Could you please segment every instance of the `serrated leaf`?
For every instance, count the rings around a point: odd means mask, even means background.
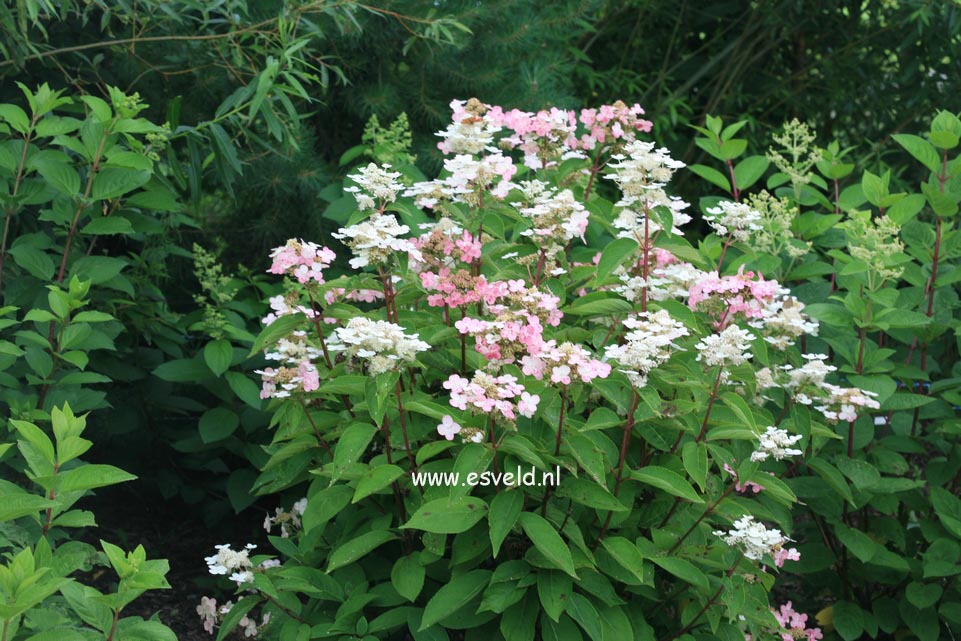
[[[522,512],[518,518],[522,528],[537,550],[560,569],[577,579],[570,550],[550,522],[538,515],[530,512]]]
[[[394,564],[391,573],[391,582],[398,594],[413,603],[422,590],[425,577],[425,569],[423,565],[415,560],[413,556],[405,556],[398,559]]]
[[[219,377],[230,367],[233,356],[233,351],[231,343],[225,339],[218,339],[210,342],[205,345],[203,352],[204,359],[207,365],[214,374]]]
[[[492,546],[492,555],[496,558],[501,545],[514,526],[523,508],[524,496],[522,491],[505,491],[497,494],[490,503],[489,518],[489,533]]]
[[[385,543],[398,538],[392,532],[385,530],[379,530],[366,533],[351,539],[334,550],[330,555],[326,571],[328,574],[336,569],[353,563]]]
[[[451,502],[446,498],[430,501],[421,506],[412,516],[408,522],[401,527],[405,529],[417,529],[439,534],[449,534],[465,532],[487,515],[489,506],[482,500],[471,496],[466,496]]]
[[[631,479],[662,490],[674,496],[699,504],[705,502],[697,494],[693,487],[682,477],[669,469],[657,466],[648,466],[632,471]]]
[[[424,610],[420,628],[421,632],[443,619],[456,613],[468,603],[488,585],[491,573],[485,570],[474,570],[469,572],[455,576],[438,590],[428,602]]]

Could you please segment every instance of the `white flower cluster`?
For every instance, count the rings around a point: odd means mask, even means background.
[[[551,190],[543,190],[531,199],[530,205],[519,210],[521,214],[532,221],[533,228],[523,231],[521,235],[533,237],[539,246],[543,241],[550,241],[555,244],[548,252],[552,254],[562,250],[567,243],[578,236],[583,241],[588,222],[589,214],[582,203],[577,199],[568,188],[558,192]]]
[[[331,236],[344,242],[354,252],[354,257],[349,262],[350,266],[357,269],[370,265],[375,265],[387,262],[394,252],[412,253],[416,258],[421,254],[410,240],[400,237],[410,231],[408,226],[400,224],[393,214],[375,214],[366,220],[353,226],[340,229]]]
[[[443,178],[415,183],[402,194],[406,197],[412,197],[418,207],[431,208],[443,200],[475,206],[479,205],[482,191],[488,189],[495,198],[504,198],[514,185],[509,178],[517,171],[511,159],[497,151],[479,158],[463,154],[444,160],[444,168],[448,175]]]
[[[392,165],[386,164],[381,166],[371,163],[357,172],[347,177],[358,185],[345,188],[344,191],[353,194],[361,211],[378,208],[382,210],[385,205],[395,201],[398,193],[404,189],[404,185],[396,180],[402,173],[387,171]]]
[[[833,423],[841,421],[852,422],[858,418],[858,408],[880,409],[880,404],[874,398],[877,394],[869,391],[856,388],[844,388],[826,383],[821,388],[828,394],[822,399],[822,404],[816,407],[828,421]]]
[[[274,517],[269,515],[265,519],[264,524],[264,528],[269,535],[274,525],[280,525],[281,538],[289,538],[301,525],[301,518],[307,506],[307,498],[302,498],[293,504],[292,508],[289,512],[280,507],[276,508]]]
[[[625,154],[612,154],[613,162],[608,165],[615,172],[608,177],[618,184],[625,197],[643,198],[652,187],[662,187],[668,183],[676,170],[684,167],[685,163],[673,159],[666,148],[655,149],[653,142],[635,140],[625,145]]]
[[[756,451],[752,453],[751,460],[756,462],[765,461],[770,457],[779,461],[790,456],[798,456],[802,454],[801,450],[790,447],[802,439],[802,435],[791,435],[785,430],[770,425],[763,434],[759,436],[759,443]]]
[[[661,187],[652,187],[644,192],[644,197],[626,196],[615,204],[621,208],[613,222],[614,227],[622,230],[616,235],[620,238],[632,238],[642,244],[645,233],[645,219],[649,216],[644,210],[649,211],[656,207],[665,207],[671,212],[672,222],[671,234],[683,235],[681,228],[692,220],[691,216],[684,211],[691,205],[679,197],[667,195]],[[661,225],[650,218],[647,222],[647,234],[651,235],[661,230]]]
[[[746,515],[733,523],[734,529],[728,532],[717,530],[712,533],[720,538],[728,545],[734,547],[741,547],[746,558],[753,560],[760,560],[767,554],[776,554],[790,539],[785,536],[777,529],[769,529],[760,522],[755,522],[754,517],[750,515]]]
[[[494,124],[485,115],[490,107],[474,99],[468,101],[456,100],[449,103],[455,115],[454,121],[443,131],[435,134],[443,139],[437,146],[446,154],[479,154],[491,148],[495,134],[501,130],[500,126]]]
[[[881,408],[876,398],[876,393],[856,388],[844,388],[827,382],[826,377],[838,369],[826,363],[827,356],[822,354],[805,354],[806,363],[797,369],[788,364],[774,370],[767,368],[757,371],[758,389],[782,388],[790,394],[796,403],[815,407],[829,422],[852,421],[857,420],[859,407],[874,411]]]
[[[300,312],[304,314],[308,319],[312,319],[315,315],[312,310],[302,305],[294,305],[293,307],[284,295],[279,294],[268,299],[271,310],[262,320],[263,325],[270,325],[280,317]]]
[[[621,372],[625,373],[634,387],[642,387],[646,385],[649,372],[669,359],[673,350],[678,348],[673,341],[690,334],[682,322],[675,321],[665,309],[654,312],[642,312],[634,318],[624,319],[624,325],[630,329],[626,334],[624,344],[607,346],[605,350],[605,357],[615,361],[622,366]]]
[[[308,344],[306,331],[296,330],[289,337],[279,339],[265,354],[266,360],[274,360],[286,364],[291,364],[295,366],[304,359],[313,360],[320,358],[323,354],[320,350]]]
[[[760,213],[746,204],[729,201],[720,201],[717,207],[706,208],[705,221],[722,236],[730,235],[736,242],[747,242],[752,232],[761,230],[759,223],[762,218]]]
[[[772,345],[775,349],[784,350],[793,345],[799,337],[806,335],[818,336],[819,323],[802,313],[805,305],[792,296],[785,296],[770,303],[762,312],[762,317],[748,323],[753,329],[758,329],[766,342]]]
[[[730,325],[718,334],[713,334],[702,339],[696,346],[699,351],[697,361],[703,361],[708,367],[719,366],[726,367],[740,365],[752,358],[752,354],[748,351],[750,347],[750,342],[754,337],[751,333],[734,325]]]
[[[249,558],[249,552],[258,546],[248,543],[243,550],[235,551],[227,544],[215,545],[216,554],[205,558],[210,573],[216,575],[226,575],[230,573],[229,579],[239,585],[253,582],[253,564]]]
[[[417,352],[429,350],[431,345],[419,339],[417,334],[410,335],[404,334],[404,327],[385,321],[376,321],[363,317],[356,317],[349,320],[346,327],[336,329],[327,349],[333,351],[344,351],[348,359],[360,358],[367,361],[370,374],[374,375],[396,369],[403,363],[414,362]]]

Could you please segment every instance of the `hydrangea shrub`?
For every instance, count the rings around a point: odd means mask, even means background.
[[[956,587],[961,517],[955,324],[958,237],[949,224],[961,201],[960,120],[939,113],[927,137],[901,136],[896,140],[931,173],[918,194],[891,191],[891,173],[848,179],[854,168],[834,144],[819,150],[803,123],[789,123],[767,155],[748,155],[734,125],[710,117],[695,142],[718,163],[689,168],[725,193],[692,205],[670,194],[672,178],[685,166],[642,136],[651,129],[641,107],[619,103],[580,111],[510,111],[475,100],[452,102],[452,123],[439,134],[446,159],[441,177],[426,181],[414,167],[368,164],[350,175],[345,192],[356,206],[331,240],[293,239],[272,253],[269,271],[285,279],[251,353],[265,354],[261,396],[272,404],[274,437],[255,490],[282,503],[265,524],[276,552],[262,555],[221,545],[207,564],[237,584],[239,601],[222,610],[208,597],[197,610],[220,639],[240,624],[249,636],[268,629],[280,639],[725,639],[811,639],[913,634],[928,641],[961,621],[961,598]]]

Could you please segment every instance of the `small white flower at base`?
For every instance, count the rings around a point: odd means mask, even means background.
[[[201,604],[196,609],[197,613],[203,621],[203,625],[204,629],[207,633],[212,635],[217,621],[217,604],[215,599],[204,596],[201,600]]]
[[[452,416],[446,415],[442,417],[442,422],[437,426],[437,430],[440,435],[445,437],[449,441],[454,439],[455,436],[461,432],[461,426],[453,420]]]

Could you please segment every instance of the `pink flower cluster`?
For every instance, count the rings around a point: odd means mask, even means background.
[[[824,638],[820,628],[807,628],[808,615],[799,613],[794,611],[792,601],[785,604],[780,606],[780,610],[774,610],[774,615],[782,629],[780,634],[782,641],[794,641],[798,639],[806,639],[806,641],[817,641]]]
[[[544,343],[542,335],[544,329],[538,317],[522,311],[509,320],[497,321],[490,321],[467,317],[456,322],[455,327],[463,334],[468,334],[475,337],[477,351],[493,364],[502,364],[514,362],[516,353],[526,352],[530,354],[536,354],[540,352]]]
[[[460,269],[455,272],[445,267],[440,269],[437,273],[425,271],[419,275],[423,286],[428,292],[435,292],[428,295],[427,302],[430,307],[445,307],[456,308],[482,302],[492,304],[504,294],[505,283],[501,281],[488,282],[485,276],[473,276],[465,269]]]
[[[774,550],[772,554],[776,567],[783,567],[784,563],[789,560],[794,561],[800,561],[800,554],[798,550],[792,547],[793,548],[782,548]]]
[[[587,384],[596,378],[606,378],[611,372],[611,365],[593,358],[589,352],[581,346],[568,342],[559,345],[553,340],[544,343],[537,355],[526,355],[521,360],[523,373],[539,380],[546,379],[555,384],[568,385],[576,378]]]
[[[707,273],[691,285],[688,298],[688,306],[693,310],[705,311],[716,317],[715,326],[719,329],[725,327],[739,314],[744,318],[763,318],[766,308],[778,297],[788,293],[777,281],[764,279],[759,273],[754,280],[755,272],[744,272],[742,268],[736,275],[720,277],[716,271]]]
[[[482,244],[480,240],[469,232],[460,228],[448,219],[443,219],[443,223],[435,224],[430,232],[412,240],[412,244],[419,252],[419,256],[411,255],[411,267],[416,271],[421,271],[425,269],[438,269],[442,267],[453,267],[457,261],[470,264],[481,258]]]
[[[308,360],[303,360],[298,363],[296,368],[287,367],[269,368],[254,371],[261,375],[262,382],[261,399],[276,398],[287,398],[295,391],[309,392],[317,390],[320,386],[318,369]]]
[[[638,117],[646,113],[637,103],[629,107],[620,100],[611,105],[604,105],[597,109],[582,109],[579,120],[589,129],[589,133],[581,136],[581,147],[588,150],[593,149],[598,142],[602,144],[610,140],[633,139],[635,131],[650,132],[653,125],[651,121]]]
[[[518,414],[532,418],[540,400],[539,396],[528,393],[515,376],[506,374],[495,377],[484,372],[477,371],[471,380],[452,374],[442,386],[451,392],[450,402],[453,407],[478,413],[489,414],[496,411],[506,422],[514,421]]]
[[[582,109],[578,118],[576,111],[553,108],[535,113],[524,112],[516,109],[505,112],[498,106],[491,107],[488,116],[491,122],[512,131],[512,135],[504,141],[513,147],[519,147],[529,155],[536,155],[544,150],[545,146],[571,151],[579,149],[592,150],[598,145],[611,141],[634,139],[635,132],[650,132],[653,122],[639,117],[645,113],[638,103],[630,106],[618,101],[611,105],[604,105],[599,108]],[[577,137],[578,121],[588,131]]]
[[[495,319],[489,320],[466,317],[456,322],[455,327],[463,334],[475,336],[477,350],[493,365],[497,365],[514,362],[519,354],[538,355],[545,344],[542,336],[545,325],[558,326],[563,315],[558,308],[559,300],[556,296],[526,286],[524,280],[497,281],[489,284],[489,289],[480,291],[495,296],[482,299]]]
[[[312,280],[320,284],[324,283],[323,272],[333,261],[336,257],[335,253],[327,247],[323,247],[316,244],[295,239],[290,239],[284,246],[273,249],[270,255],[272,263],[267,272],[275,274],[286,274],[297,279],[302,285]]]

